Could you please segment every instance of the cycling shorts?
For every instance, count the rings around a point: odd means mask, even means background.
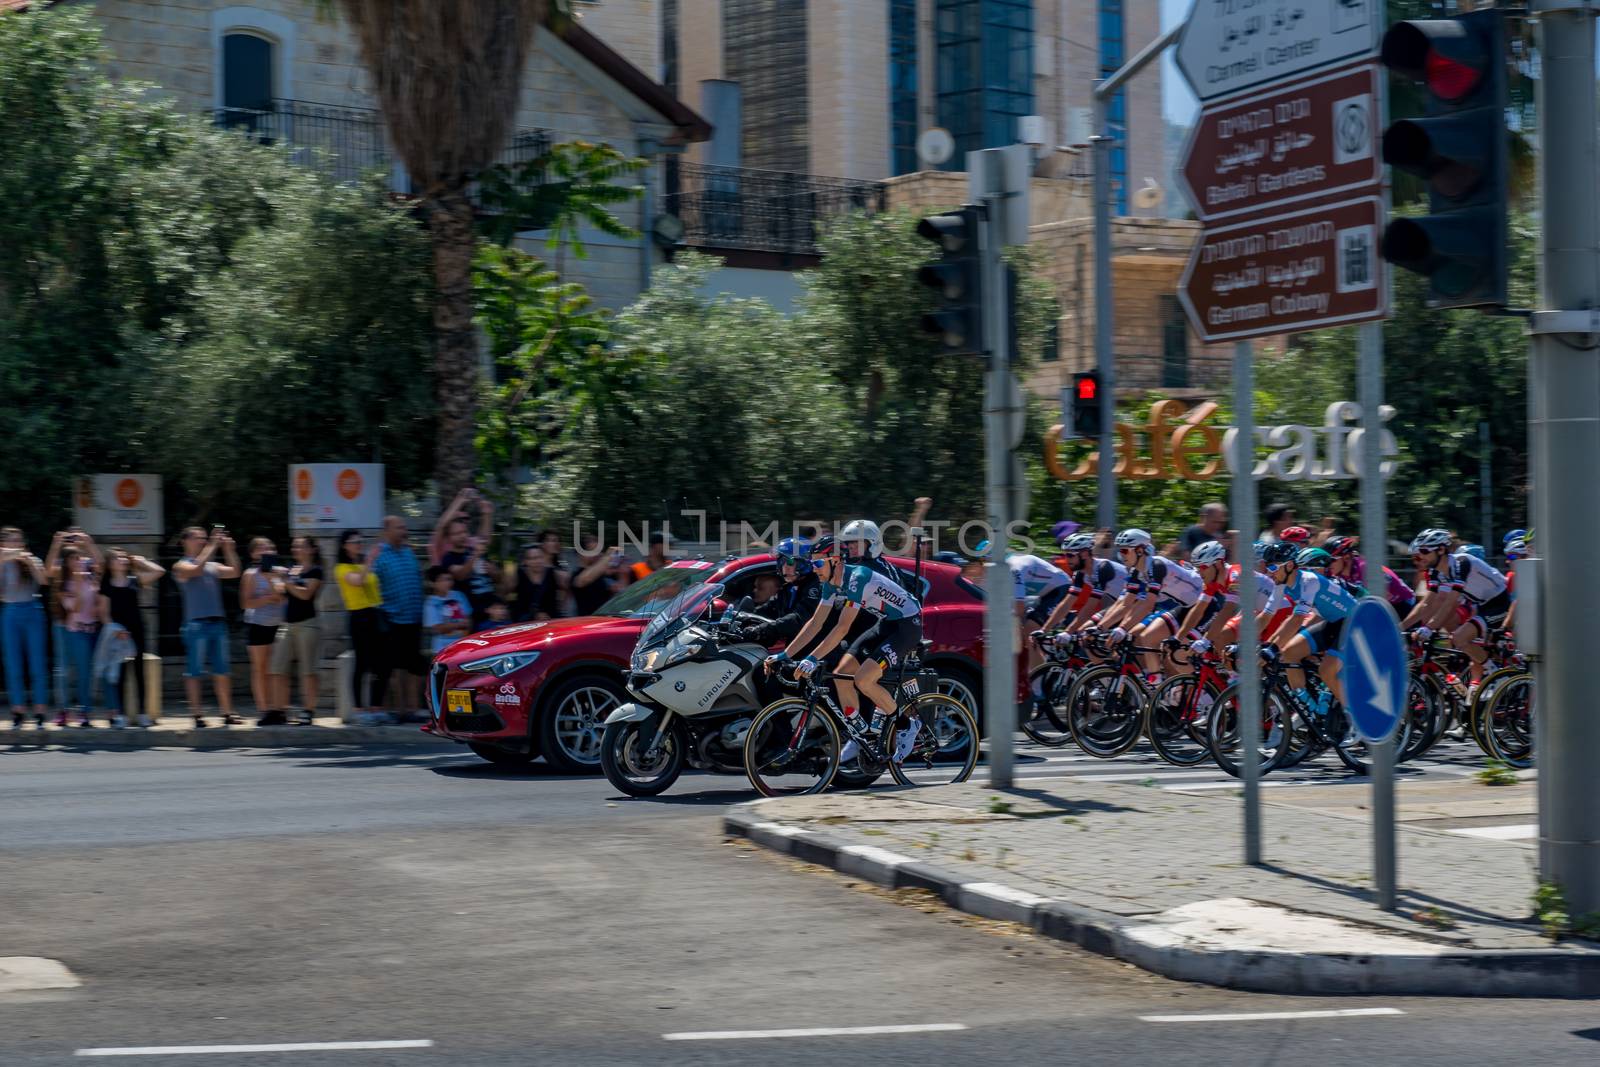
[[[921,616],[896,620],[882,619],[851,643],[848,652],[860,663],[875,661],[887,671],[897,668],[904,658],[919,647],[922,636]]]
[[[1346,620],[1340,619],[1335,621],[1321,620],[1300,630],[1300,634],[1306,638],[1311,651],[1338,659],[1340,655],[1338,649],[1344,626]]]
[[[1177,600],[1169,598],[1158,602],[1155,610],[1142,619],[1139,626],[1148,626],[1158,621],[1164,622],[1170,633],[1176,634],[1178,630],[1180,621],[1179,616],[1181,610],[1186,613],[1183,605]]]
[[[1482,604],[1467,601],[1463,601],[1471,613],[1468,620],[1476,625],[1487,634],[1487,630],[1501,627],[1512,605],[1512,599],[1509,591],[1503,591],[1497,596]]]
[[[1055,609],[1066,596],[1070,590],[1070,586],[1063,585],[1038,597],[1033,607],[1027,611],[1026,617],[1038,626],[1042,626],[1048,619]]]

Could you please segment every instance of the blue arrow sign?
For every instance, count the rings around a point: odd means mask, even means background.
[[[1397,616],[1387,600],[1368,596],[1360,601],[1345,623],[1341,641],[1342,677],[1348,710],[1359,734],[1369,742],[1384,741],[1393,735],[1405,711],[1409,677],[1409,666]]]

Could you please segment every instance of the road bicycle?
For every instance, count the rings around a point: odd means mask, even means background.
[[[1088,638],[1085,643],[1098,653],[1111,657],[1111,661],[1092,666],[1078,673],[1068,698],[1067,716],[1074,740],[1085,753],[1096,758],[1111,759],[1126,753],[1135,745],[1145,729],[1145,708],[1151,690],[1136,656],[1158,652],[1162,649],[1138,647],[1126,639],[1111,649],[1100,638]]]
[[[1202,654],[1179,648],[1171,653],[1172,662],[1179,667],[1191,667],[1190,673],[1174,675],[1162,682],[1150,693],[1147,704],[1145,732],[1158,756],[1165,761],[1177,766],[1196,766],[1212,758],[1207,737],[1210,715],[1218,700],[1231,683],[1231,678],[1223,672],[1220,652],[1212,651]]]
[[[1061,747],[1073,740],[1068,714],[1068,699],[1077,674],[1092,665],[1078,635],[1061,633],[1036,639],[1036,643],[1047,659],[1033,670],[1028,675],[1027,703],[1019,717],[1021,728],[1030,739],[1048,747]]]

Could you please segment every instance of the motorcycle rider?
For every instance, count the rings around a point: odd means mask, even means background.
[[[762,616],[766,621],[746,626],[741,630],[741,637],[769,648],[775,644],[791,642],[816,612],[821,598],[821,583],[815,573],[810,542],[803,538],[785,538],[778,543],[775,551],[783,584],[776,596],[765,603],[755,607],[753,613]],[[777,679],[768,672],[763,672],[754,679],[763,706],[783,695]]]

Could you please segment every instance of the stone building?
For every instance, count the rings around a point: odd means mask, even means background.
[[[376,167],[388,172],[398,193],[410,190],[403,166],[393,156],[352,31],[339,14],[339,3],[320,5],[312,0],[256,0],[246,5],[217,0],[56,0],[92,9],[101,27],[113,77],[148,82],[183,106],[272,141],[304,147],[307,164],[330,167],[342,179]],[[653,79],[661,61],[656,0],[610,0],[578,4],[580,19],[558,32],[540,28],[529,57],[514,130],[502,160],[527,160],[551,142],[582,140],[611,144],[625,153],[656,159],[709,136],[710,126]],[[585,284],[603,306],[622,307],[648,284],[649,269],[665,257],[647,225],[660,206],[659,167],[645,171],[646,199],[620,207],[618,216],[645,235],[629,241],[586,230],[587,259],[566,258],[567,277]],[[536,233],[524,242],[536,253],[543,245]],[[5,0],[0,7],[21,8],[27,3]]]

